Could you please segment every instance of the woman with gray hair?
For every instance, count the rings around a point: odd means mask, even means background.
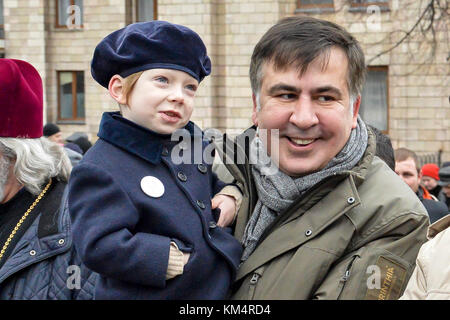
[[[72,166],[67,156],[64,152],[62,148],[43,137],[38,139],[0,138],[0,152],[3,156],[0,162],[0,203],[3,200],[2,195],[4,191],[2,188],[6,182],[7,167],[9,168],[12,162],[14,165],[13,173],[18,183],[16,187],[22,186],[29,192],[34,195],[38,195],[50,178],[57,178],[57,180],[64,182],[68,182]]]
[[[42,81],[37,71],[28,63],[20,60],[0,59],[0,100],[2,104],[0,108],[0,299],[91,299],[96,275],[82,265],[72,243],[72,236],[68,208],[66,204],[67,184],[71,169],[71,164],[63,149],[42,136],[43,125]]]

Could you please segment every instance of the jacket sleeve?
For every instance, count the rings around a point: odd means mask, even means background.
[[[83,263],[90,269],[106,277],[137,284],[157,287],[161,288],[165,287],[165,277],[168,265],[170,238],[159,235],[139,232],[132,233],[139,220],[139,213],[126,192],[120,186],[110,173],[91,163],[83,163],[73,169],[69,184],[69,208],[73,226],[74,243]]]
[[[403,293],[415,266],[415,260],[421,246],[426,240],[426,235],[429,222],[427,216],[421,214],[407,213],[391,221],[387,221],[383,228],[372,232],[375,238],[347,254],[332,265],[325,279],[318,287],[313,298],[318,299],[385,300],[397,300]]]
[[[98,274],[87,268],[81,261],[79,256],[74,248],[73,248],[71,253],[72,257],[71,263],[66,270],[67,275],[66,286],[71,290],[72,300],[93,300],[95,291],[95,286],[98,276]]]
[[[215,195],[218,193],[227,186],[230,185],[236,186],[232,183],[228,184],[220,180],[214,172],[211,172],[212,178],[211,177],[212,181],[213,194]]]
[[[419,258],[416,263],[416,266],[413,273],[403,294],[399,300],[425,300],[427,295],[426,284],[426,278],[421,264]]]

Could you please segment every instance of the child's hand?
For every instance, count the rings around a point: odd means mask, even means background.
[[[212,209],[220,208],[220,216],[217,225],[220,227],[226,227],[232,223],[234,219],[236,212],[236,204],[234,198],[226,195],[218,194],[212,198]]]

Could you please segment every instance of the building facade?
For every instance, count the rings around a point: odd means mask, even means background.
[[[347,28],[361,43],[365,52],[369,72],[363,94],[361,112],[363,119],[390,135],[394,148],[406,147],[420,154],[442,151],[442,161],[450,160],[449,20],[444,7],[448,1],[380,0],[376,1],[348,0],[151,0],[0,0],[0,57],[23,59],[33,64],[42,75],[45,91],[45,117],[48,122],[55,122],[60,126],[65,137],[74,132],[86,132],[91,140],[95,141],[102,112],[119,110],[106,90],[95,82],[90,75],[90,62],[95,46],[108,34],[133,22],[160,19],[188,26],[199,33],[207,46],[212,62],[212,74],[203,81],[197,94],[193,119],[202,129],[215,128],[234,135],[251,125],[252,100],[248,71],[252,50],[264,32],[282,17],[303,14],[333,21]]]

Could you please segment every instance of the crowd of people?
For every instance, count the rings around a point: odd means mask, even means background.
[[[251,58],[250,68],[253,108],[250,115],[254,125],[233,139],[226,135],[211,142],[191,120],[196,92],[203,79],[211,73],[212,64],[202,39],[190,28],[163,21],[131,24],[106,36],[96,47],[91,64],[92,78],[107,90],[120,111],[103,113],[97,140],[92,146],[86,134],[78,132],[63,140],[61,129],[54,123],[43,124],[43,100],[42,81],[34,66],[22,60],[0,58],[0,295],[0,299],[338,299],[450,299],[450,293],[450,230],[450,163],[418,165],[416,152],[403,148],[393,149],[389,137],[363,121],[358,114],[366,72],[365,56],[357,40],[342,27],[329,21],[302,16],[283,18],[268,30],[256,45]],[[187,153],[199,140],[203,151],[214,150],[215,165],[189,152],[188,162],[174,161],[173,153]],[[171,137],[178,130],[184,130],[190,137],[183,147]]]

